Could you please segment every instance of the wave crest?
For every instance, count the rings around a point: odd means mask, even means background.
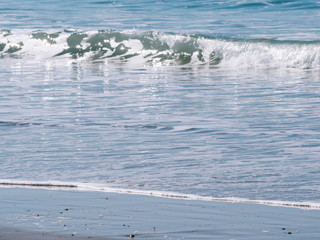
[[[283,41],[260,39],[242,39],[214,38],[197,35],[174,34],[154,32],[122,31],[113,31],[109,30],[84,32],[65,31],[52,33],[40,32],[27,33],[23,32],[14,32],[3,29],[0,33],[0,58],[18,58],[47,59],[51,60],[64,59],[133,63],[137,65],[201,65],[220,66],[232,68],[281,68],[320,69],[320,41],[307,42],[303,41]]]

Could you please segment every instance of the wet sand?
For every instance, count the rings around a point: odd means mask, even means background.
[[[320,239],[320,231],[319,227],[320,215],[320,210],[307,210],[295,208],[277,207],[244,203],[209,202],[203,201],[193,201],[146,196],[114,193],[54,190],[34,188],[0,188],[0,240],[22,240],[90,239],[100,240],[105,239],[193,239],[248,239]]]
[[[81,240],[112,240],[114,239],[100,237],[92,236],[77,236],[67,235],[52,233],[36,231],[33,232],[14,228],[4,227],[0,227],[0,239],[11,240],[76,240],[74,239]]]

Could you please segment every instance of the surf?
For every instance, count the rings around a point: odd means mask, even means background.
[[[85,31],[65,30],[57,32],[2,30],[0,34],[0,58],[6,58],[57,61],[69,60],[73,61],[104,62],[111,64],[124,64],[140,66],[202,66],[202,65],[235,69],[246,68],[264,68],[312,70],[320,70],[320,41],[290,41],[263,39],[241,39],[221,37],[210,37],[203,35],[197,35],[130,30],[123,31],[109,30]]]
[[[205,196],[190,194],[185,194],[176,192],[145,190],[118,188],[110,187],[106,185],[99,183],[66,182],[56,181],[42,181],[44,182],[34,181],[14,180],[0,179],[0,187],[5,188],[38,188],[54,190],[79,191],[89,191],[100,192],[113,193],[128,194],[149,196],[156,197],[168,198],[173,199],[179,199],[193,201],[214,201],[221,202],[238,203],[255,204],[272,206],[279,207],[286,207],[297,208],[307,210],[320,210],[320,203],[312,202],[297,202],[289,201],[267,200],[258,200],[232,197],[218,198],[211,196]]]

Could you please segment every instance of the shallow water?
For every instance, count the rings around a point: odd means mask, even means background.
[[[74,182],[111,187],[172,192],[222,198],[237,198],[313,202],[319,202],[320,193],[319,182],[320,165],[319,118],[319,68],[320,64],[319,45],[318,3],[314,1],[237,1],[214,1],[157,1],[108,1],[100,2],[84,1],[80,3],[56,1],[39,1],[36,8],[30,8],[35,1],[1,1],[0,21],[2,29],[0,36],[0,150],[1,181],[35,181],[40,183],[50,181]]]

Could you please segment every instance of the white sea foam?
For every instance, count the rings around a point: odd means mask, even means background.
[[[76,61],[99,61],[126,62],[127,64],[144,65],[210,65],[231,68],[284,68],[307,69],[320,69],[320,42],[316,41],[311,42],[301,41],[280,41],[261,39],[244,39],[210,38],[198,35],[169,34],[154,32],[122,31],[92,31],[84,32],[74,31],[46,32],[16,31],[0,31],[0,56],[4,58],[8,57],[19,58],[62,60],[63,59],[72,59]]]
[[[273,206],[282,207],[287,207],[298,208],[308,210],[320,210],[320,203],[312,202],[294,202],[288,201],[266,200],[254,200],[242,198],[229,197],[223,198],[218,198],[207,196],[201,196],[197,195],[163,191],[143,190],[132,189],[118,188],[109,187],[103,184],[95,183],[66,182],[56,181],[46,181],[44,182],[28,181],[10,180],[4,179],[0,179],[0,187],[7,188],[12,188],[16,187],[23,188],[41,188],[45,189],[66,190],[89,191],[112,193],[129,194],[149,196],[176,199],[180,199],[194,201],[214,201],[221,202],[238,203],[257,204]]]

